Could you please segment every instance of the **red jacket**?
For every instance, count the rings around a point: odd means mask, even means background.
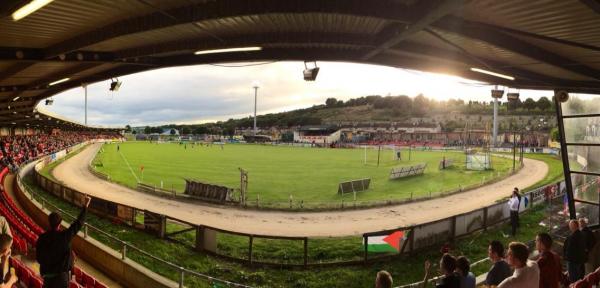
[[[540,271],[540,277],[539,288],[560,288],[560,284],[562,283],[562,267],[560,258],[555,252],[551,251],[547,251],[542,253],[541,253],[537,261],[538,266]]]

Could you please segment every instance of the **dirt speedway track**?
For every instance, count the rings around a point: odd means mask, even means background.
[[[426,201],[359,210],[323,212],[281,212],[259,211],[182,202],[147,194],[113,183],[99,179],[88,170],[88,165],[102,144],[92,144],[76,155],[57,166],[53,171],[54,177],[68,186],[81,192],[115,202],[163,214],[192,223],[205,225],[238,232],[283,236],[346,236],[428,222],[473,210],[493,203],[497,200],[510,195],[513,187],[527,187],[543,179],[548,171],[548,166],[542,161],[525,158],[525,166],[518,173],[498,182],[476,189],[445,197]]]

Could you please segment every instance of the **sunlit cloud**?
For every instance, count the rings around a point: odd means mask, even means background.
[[[319,62],[321,69],[315,82],[307,82],[302,79],[303,62],[279,62],[270,64],[245,67],[225,67],[208,65],[168,68],[119,77],[123,84],[118,92],[108,92],[109,81],[88,85],[88,123],[94,125],[153,125],[175,123],[201,123],[250,116],[254,111],[254,98],[253,81],[260,81],[257,110],[259,114],[272,113],[307,107],[324,103],[326,99],[332,97],[343,100],[370,95],[402,95],[415,96],[419,94],[438,100],[456,99],[486,101],[491,101],[490,92],[491,86],[473,81],[451,76],[427,73],[382,66],[349,63]],[[55,96],[54,106],[44,107],[52,112],[80,122],[84,122],[84,93],[82,88],[75,88]],[[521,99],[529,97],[536,99],[542,96],[551,97],[552,91],[539,91],[521,90]]]

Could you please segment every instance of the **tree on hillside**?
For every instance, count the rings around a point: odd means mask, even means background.
[[[410,98],[410,97],[403,95],[401,95],[393,98],[392,105],[395,108],[400,109],[401,112],[408,115],[412,107],[413,102]]]
[[[200,127],[196,127],[193,131],[193,134],[198,135],[205,134],[209,131],[208,130],[205,126],[198,126]]]
[[[527,98],[523,104],[523,107],[527,110],[529,111],[535,109],[537,105],[536,105],[537,103],[531,98]]]
[[[542,98],[538,99],[537,104],[536,106],[542,111],[546,111],[551,109],[552,104],[548,98],[546,97],[540,97]]]
[[[336,106],[338,104],[338,100],[335,98],[327,98],[325,103],[327,108],[331,108]]]
[[[413,108],[412,110],[415,116],[424,116],[427,112],[429,108],[429,100],[426,98],[421,94],[418,94],[413,100]]]
[[[188,126],[183,126],[181,129],[181,133],[185,135],[190,134],[191,130]]]
[[[144,128],[144,134],[151,134],[152,132],[152,131],[151,127],[147,126]]]
[[[130,125],[126,125],[125,127],[125,131],[127,132],[131,132],[131,126]]]

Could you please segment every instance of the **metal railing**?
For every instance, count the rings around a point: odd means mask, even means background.
[[[209,283],[217,282],[231,287],[250,288],[251,286],[241,284],[217,278],[211,276],[187,269],[176,264],[160,258],[151,254],[108,233],[99,228],[87,223],[84,223],[83,230],[84,238],[91,237],[89,231],[91,230],[100,234],[117,243],[120,248],[121,257],[122,261],[127,259],[127,251],[136,251],[142,255],[170,268],[177,271],[179,275],[178,282],[179,287],[183,288],[186,275],[196,277],[206,281]],[[17,177],[17,182],[21,190],[25,195],[29,194],[30,199],[37,201],[41,204],[42,209],[46,209],[50,208],[55,211],[59,211],[62,215],[75,220],[77,217],[47,201],[43,196],[35,195],[35,190],[31,188],[28,184],[24,183],[19,174]]]

